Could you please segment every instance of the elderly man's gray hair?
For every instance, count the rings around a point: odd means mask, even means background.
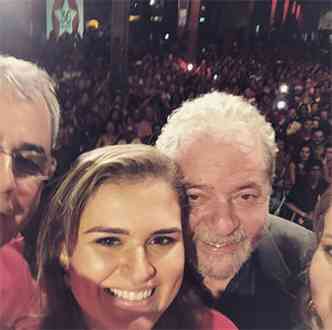
[[[60,120],[60,107],[55,92],[55,83],[47,73],[47,72],[39,67],[35,64],[24,60],[9,56],[0,55],[0,89],[1,93],[11,92],[14,97],[21,101],[28,101],[33,103],[44,102],[46,103],[51,118],[52,132],[52,146],[54,149],[58,135]]]
[[[236,141],[241,141],[242,133],[247,132],[252,136],[257,136],[264,147],[264,152],[268,174],[271,179],[274,174],[275,164],[275,160],[277,149],[275,142],[275,134],[272,127],[259,112],[254,106],[241,97],[228,94],[221,92],[212,92],[192,100],[184,102],[182,106],[177,109],[169,116],[168,120],[156,142],[156,147],[169,156],[176,159],[181,151],[181,147],[186,143],[194,140],[202,134],[205,134],[232,141],[236,135]]]

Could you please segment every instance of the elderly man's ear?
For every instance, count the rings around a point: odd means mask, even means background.
[[[56,170],[57,166],[57,161],[53,156],[52,158],[48,169],[48,173],[47,174],[50,179],[54,174]]]

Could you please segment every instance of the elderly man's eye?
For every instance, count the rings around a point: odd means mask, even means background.
[[[202,199],[203,195],[204,195],[202,191],[196,188],[190,188],[186,191],[189,201],[192,202],[196,202],[201,199]]]
[[[235,194],[232,198],[234,205],[238,205],[239,207],[243,206],[244,207],[253,206],[257,204],[257,203],[261,201],[260,194],[256,192],[252,191],[244,191],[246,192],[241,192],[237,194]]]
[[[199,199],[199,195],[197,194],[192,194],[188,193],[188,196],[189,200],[194,201],[198,200]]]
[[[241,198],[246,201],[248,201],[252,199],[256,199],[257,197],[258,196],[254,194],[250,194],[249,193],[241,195]]]

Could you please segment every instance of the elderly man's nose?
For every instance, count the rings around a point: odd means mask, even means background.
[[[236,215],[230,202],[223,198],[217,200],[213,208],[215,210],[213,218],[213,224],[217,230],[225,235],[228,235],[232,233],[239,225],[239,221]]]
[[[0,193],[8,193],[12,191],[15,187],[15,179],[12,167],[12,161],[11,156],[4,153],[0,152]]]

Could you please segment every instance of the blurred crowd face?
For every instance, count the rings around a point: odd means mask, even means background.
[[[124,182],[117,184],[105,183],[90,197],[81,217],[77,243],[69,260],[69,266],[68,271],[70,286],[90,328],[97,329],[151,329],[153,325],[170,304],[176,295],[181,285],[184,267],[184,249],[182,233],[180,208],[176,194],[167,182],[161,179],[151,178],[133,183]]]
[[[309,170],[309,175],[311,179],[315,180],[319,180],[322,176],[322,170],[320,166],[319,165],[316,165],[312,166]]]
[[[318,104],[317,103],[313,103],[311,107],[311,112],[312,114],[316,114],[318,111]]]
[[[316,114],[312,116],[312,128],[315,129],[319,129],[320,125],[320,116]]]
[[[324,141],[324,135],[323,131],[319,130],[318,130],[314,132],[312,138],[313,142],[318,145],[319,144],[323,143]]]
[[[329,112],[325,110],[322,110],[320,113],[321,120],[328,120],[328,118]]]
[[[332,117],[329,117],[328,120],[328,122],[331,128],[332,128]]]
[[[248,258],[262,234],[267,217],[270,186],[264,159],[263,148],[256,139],[251,136],[242,140],[247,142],[226,142],[220,139],[206,135],[201,135],[192,142],[188,142],[178,154],[177,159],[184,173],[187,190],[191,206],[190,224],[193,246],[191,253],[191,261],[200,273],[206,278],[217,280],[226,280],[235,275],[241,266]]]
[[[332,147],[330,146],[328,146],[325,150],[325,157],[327,161],[332,161]]]
[[[306,119],[303,124],[303,128],[306,129],[304,130],[310,132],[312,128],[312,121],[310,119]]]
[[[332,280],[331,282],[332,274],[332,208],[330,208],[326,215],[325,222],[325,226],[321,240],[320,240],[318,248],[313,257],[310,269],[310,279],[313,302],[316,310],[323,322],[323,329],[332,329]]]
[[[300,151],[300,157],[302,161],[306,161],[310,158],[311,152],[310,147],[308,146],[303,146]]]
[[[26,222],[30,217],[33,211],[38,204],[42,185],[42,176],[47,175],[45,166],[47,157],[51,154],[51,123],[49,113],[45,104],[37,104],[18,102],[10,95],[2,95],[0,102],[1,113],[0,130],[0,245],[1,246],[17,235],[23,228]]]

